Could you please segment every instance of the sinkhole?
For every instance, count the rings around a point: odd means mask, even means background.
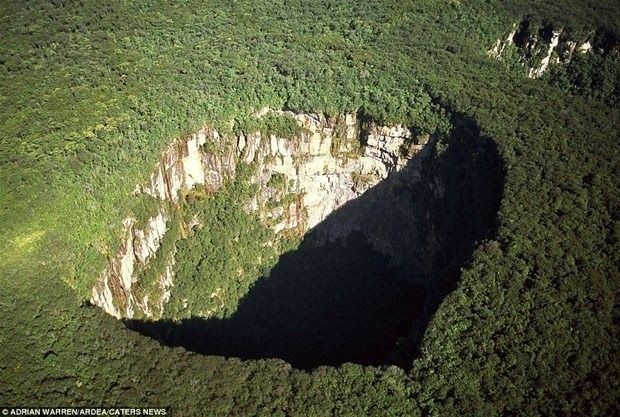
[[[396,365],[408,370],[417,354],[423,333],[441,301],[457,284],[462,268],[466,266],[479,242],[495,237],[497,217],[504,181],[504,170],[494,142],[480,133],[475,123],[464,117],[454,117],[452,133],[431,139],[425,152],[415,156],[403,168],[329,214],[324,220],[306,233],[300,245],[294,250],[281,254],[275,266],[264,276],[260,277],[240,301],[235,312],[226,318],[193,317],[181,320],[125,320],[126,326],[170,346],[178,346],[201,354],[250,359],[278,358],[286,361],[296,368],[310,370],[322,365],[335,366],[348,362],[364,365]]]

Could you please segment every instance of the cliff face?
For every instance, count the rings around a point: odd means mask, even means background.
[[[158,213],[147,220],[144,227],[136,227],[137,220],[129,216],[123,222],[123,240],[117,253],[112,257],[93,288],[91,302],[118,318],[133,318],[137,314],[152,318],[160,317],[174,282],[174,249],[162,254],[160,249],[165,239],[174,239],[168,237],[169,224],[184,194],[195,187],[201,187],[208,192],[217,192],[236,172],[240,164],[249,164],[254,170],[250,181],[258,186],[258,192],[247,204],[247,210],[257,212],[264,224],[279,234],[284,232],[302,234],[315,227],[331,213],[347,202],[358,197],[391,174],[401,170],[413,156],[424,147],[429,137],[417,137],[408,129],[402,126],[379,126],[372,122],[361,122],[354,113],[333,118],[318,114],[300,114],[264,110],[257,114],[259,118],[268,113],[294,118],[302,132],[291,139],[256,132],[234,136],[225,136],[210,128],[205,128],[185,139],[177,140],[165,151],[146,184],[137,186],[135,192],[149,195],[161,202]],[[165,264],[152,284],[141,282],[139,271],[149,268],[157,260]],[[188,232],[195,225],[209,219],[195,219],[182,228]],[[340,234],[349,232],[345,227]]]
[[[589,34],[577,36],[565,28],[546,25],[537,25],[528,21],[524,21],[519,24],[515,23],[508,34],[499,38],[491,48],[487,51],[487,55],[498,60],[514,60],[526,69],[529,78],[540,78],[553,65],[567,65],[576,54],[594,53],[608,55],[617,53],[617,45],[608,38],[605,33],[598,31],[593,31]]]
[[[152,316],[149,295],[138,299],[132,289],[138,281],[135,272],[137,265],[146,265],[155,255],[167,230],[166,222],[169,218],[163,210],[149,220],[145,229],[135,229],[135,218],[127,217],[123,222],[124,236],[118,252],[109,262],[108,266],[101,274],[97,283],[93,288],[91,302],[101,307],[110,314],[118,318],[134,316],[136,309],[142,311],[148,316]],[[160,310],[169,297],[169,289],[172,283],[172,260],[166,268],[166,272],[159,278],[158,285],[160,290],[157,302],[160,303]]]

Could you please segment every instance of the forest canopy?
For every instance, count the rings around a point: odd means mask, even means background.
[[[618,57],[584,56],[536,81],[487,55],[487,50],[516,23],[531,17],[584,34],[602,28],[617,35],[620,11],[615,1],[508,1],[384,0],[378,1],[286,0],[217,2],[152,0],[4,1],[0,4],[0,248],[0,406],[163,405],[182,415],[414,415],[618,415],[618,254]],[[135,186],[145,182],[166,146],[206,125],[225,132],[248,127],[249,115],[264,107],[335,115],[358,111],[383,123],[402,123],[426,133],[449,131],[449,114],[464,114],[496,146],[505,175],[495,237],[479,242],[469,263],[461,271],[456,288],[439,306],[407,371],[395,366],[363,366],[352,364],[302,371],[276,359],[247,360],[195,354],[157,344],[87,303],[92,285],[119,243],[125,215],[152,210],[148,200],[129,203]],[[289,121],[275,118],[255,128],[295,134]],[[201,210],[221,211],[217,200],[197,206]],[[226,212],[233,222],[243,223],[237,212]]]

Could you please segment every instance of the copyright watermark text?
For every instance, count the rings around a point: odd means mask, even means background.
[[[70,407],[49,408],[33,407],[2,407],[0,413],[3,416],[170,416],[171,414],[168,408],[127,408],[123,407],[117,408],[87,407],[82,408]]]

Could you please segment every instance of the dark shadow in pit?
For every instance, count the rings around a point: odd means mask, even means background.
[[[127,326],[171,346],[180,346],[199,353],[247,359],[280,358],[301,369],[311,369],[321,365],[337,365],[348,362],[366,365],[394,364],[407,370],[417,354],[421,338],[433,314],[443,299],[455,286],[462,267],[466,265],[479,241],[494,237],[497,226],[497,213],[504,183],[504,172],[494,142],[481,136],[475,124],[463,117],[454,119],[454,134],[441,139],[435,138],[401,170],[334,212],[308,234],[297,250],[283,254],[268,276],[260,278],[240,303],[235,314],[226,320],[194,318],[177,322],[128,320]]]

